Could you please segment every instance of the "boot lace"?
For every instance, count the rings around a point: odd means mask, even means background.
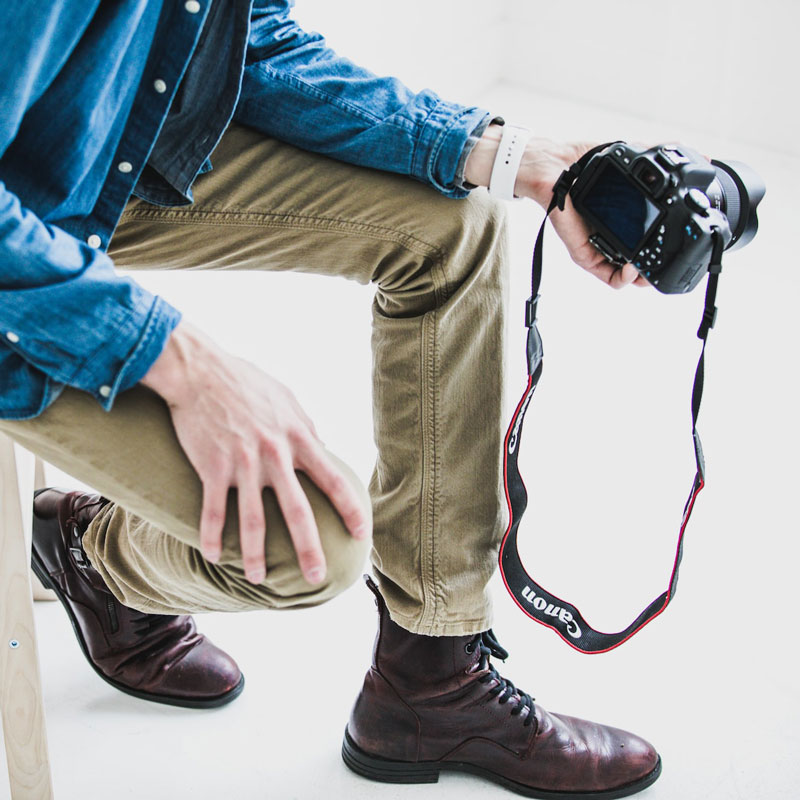
[[[527,727],[531,725],[535,719],[534,704],[535,699],[527,693],[519,689],[510,681],[502,677],[489,660],[491,656],[504,662],[509,654],[498,642],[491,628],[489,630],[478,635],[464,647],[467,653],[480,652],[479,671],[488,670],[482,677],[478,679],[480,683],[488,683],[495,680],[497,684],[489,690],[489,695],[498,697],[499,704],[504,705],[514,698],[518,699],[509,713],[513,716],[520,716],[526,707],[528,711],[522,724]]]

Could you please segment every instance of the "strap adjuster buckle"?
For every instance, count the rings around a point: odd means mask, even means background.
[[[698,330],[697,337],[704,340],[710,329],[713,329],[716,321],[718,309],[715,305],[710,308],[705,308],[703,312],[701,323]]]
[[[69,550],[75,562],[79,568],[85,570],[90,567],[90,563],[84,554],[84,553],[80,547],[70,547]]]
[[[537,317],[537,312],[538,302],[540,298],[539,293],[535,297],[531,297],[526,301],[525,314],[525,325],[529,328],[535,324]]]

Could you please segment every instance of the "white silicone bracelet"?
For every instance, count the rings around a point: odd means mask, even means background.
[[[492,196],[500,199],[509,200],[514,199],[514,186],[525,147],[530,137],[530,130],[506,124],[503,128],[501,141],[494,161],[488,189]]]

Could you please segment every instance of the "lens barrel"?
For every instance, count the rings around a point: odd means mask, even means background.
[[[717,174],[706,192],[714,204],[725,214],[728,219],[732,233],[731,241],[726,249],[730,250],[742,247],[751,241],[758,229],[758,221],[756,211],[758,205],[763,198],[766,190],[764,181],[754,170],[744,163],[735,161],[726,162],[711,160]]]

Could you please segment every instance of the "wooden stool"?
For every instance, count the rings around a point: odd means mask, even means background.
[[[34,486],[44,484],[43,465],[36,459],[35,469],[19,472],[14,443],[0,432],[0,705],[12,800],[51,800],[53,793],[46,735],[45,719],[33,611],[30,562],[30,540],[31,508]],[[39,585],[36,596],[45,594]]]

